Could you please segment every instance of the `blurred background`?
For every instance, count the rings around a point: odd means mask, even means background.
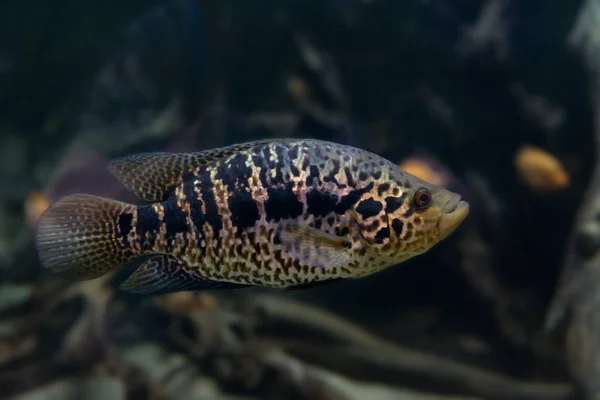
[[[599,139],[600,1],[527,0],[181,0],[77,1],[5,0],[0,3],[0,398],[23,399],[600,399],[600,184],[594,173]],[[111,158],[142,151],[196,151],[268,137],[311,137],[352,145],[378,153],[425,180],[457,191],[472,204],[468,220],[450,237],[422,256],[367,278],[287,293],[259,288],[149,297],[131,296],[115,288],[128,271],[92,281],[72,283],[56,279],[40,268],[33,241],[36,221],[49,204],[68,193],[82,192],[136,201],[107,171],[106,164]]]

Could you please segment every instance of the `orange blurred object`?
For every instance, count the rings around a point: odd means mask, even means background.
[[[296,101],[305,102],[309,100],[310,96],[310,91],[305,81],[300,78],[296,76],[291,76],[286,82],[287,89],[289,93]]]
[[[558,159],[548,152],[538,147],[530,145],[523,145],[517,152],[514,160],[514,164],[521,180],[537,193],[547,193],[568,187],[570,183],[570,179],[568,174]]]
[[[170,314],[188,314],[193,311],[203,309],[213,309],[216,305],[216,300],[214,297],[204,293],[200,293],[189,291],[185,291],[181,292],[171,293],[156,297],[156,301],[160,307]]]
[[[443,174],[435,170],[433,166],[425,160],[420,158],[409,158],[399,163],[399,167],[409,173],[429,183],[440,186],[445,186],[446,180]]]
[[[39,191],[31,191],[27,196],[25,200],[24,209],[25,214],[26,222],[31,228],[35,228],[39,219],[45,210],[49,207],[51,203],[51,199],[46,193]]]

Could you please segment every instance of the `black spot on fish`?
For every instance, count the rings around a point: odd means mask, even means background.
[[[339,173],[340,169],[340,164],[339,160],[335,159],[332,160],[333,166],[333,168],[330,173],[322,179],[326,182],[333,182],[337,184],[338,184],[338,182],[335,176],[335,175]]]
[[[260,146],[258,146],[252,148],[251,158],[253,163],[256,167],[258,167],[262,165],[262,151]]]
[[[163,203],[164,209],[164,222],[166,226],[166,232],[165,237],[167,240],[169,245],[173,244],[172,241],[174,241],[176,233],[186,232],[190,230],[186,220],[187,216],[185,212],[180,208],[174,198],[172,196],[170,199]]]
[[[276,167],[274,168],[275,172],[275,176],[272,177],[271,184],[273,185],[277,185],[282,184],[286,182],[282,173],[282,168],[278,167]]]
[[[215,177],[218,180],[222,180],[223,184],[227,186],[230,192],[239,186],[247,186],[248,180],[252,174],[252,170],[246,165],[247,158],[244,153],[238,153],[226,162],[219,165]]]
[[[233,226],[238,227],[238,233],[250,227],[252,227],[259,218],[259,212],[258,207],[250,192],[242,191],[235,191],[228,199],[228,206],[231,213],[231,219]]]
[[[379,196],[380,196],[384,195],[382,194],[389,190],[390,186],[390,184],[386,182],[387,183],[383,183],[378,186],[378,192]]]
[[[253,149],[252,161],[255,167],[259,169],[259,178],[263,187],[267,187],[271,185],[270,180],[268,173],[268,169],[267,161],[270,156],[270,150],[268,146],[258,146]]]
[[[167,185],[166,189],[165,189],[161,198],[161,201],[163,201],[167,200],[177,187],[179,184],[180,183],[175,183],[173,184]]]
[[[376,171],[372,174],[373,178],[377,180],[381,178],[382,174],[383,173],[379,170]]]
[[[309,158],[305,155],[305,156],[302,163],[302,170],[306,171],[308,168],[310,164],[310,162]]]
[[[403,203],[404,197],[404,196],[397,197],[389,196],[385,198],[386,203],[385,212],[387,213],[391,213],[395,211],[400,208]]]
[[[379,202],[375,200],[372,197],[367,199],[360,202],[356,209],[357,212],[361,214],[365,218],[367,218],[375,216],[383,209],[383,205]]]
[[[130,243],[128,235],[133,228],[132,224],[133,218],[133,213],[123,213],[119,215],[117,223],[117,232],[115,232],[118,237],[122,238],[123,242],[123,247],[127,249],[130,247]]]
[[[368,175],[365,171],[361,171],[359,174],[359,179],[360,181],[364,181],[368,179]]]
[[[137,210],[138,214],[138,219],[136,225],[136,233],[143,248],[152,247],[156,238],[161,222],[158,214],[151,205],[144,205],[142,206],[138,206]],[[148,234],[148,238],[146,238],[146,234]]]
[[[277,185],[285,183],[283,175],[283,169],[285,165],[284,160],[284,147],[277,145],[275,147],[275,153],[276,157],[275,161],[269,159],[269,167],[271,170],[275,170],[275,175],[273,178],[272,185]]]
[[[288,149],[288,155],[291,161],[295,160],[298,156],[298,148],[297,146],[293,146]]]
[[[401,235],[403,228],[403,223],[400,219],[396,218],[394,218],[392,222],[392,228],[394,231],[396,236],[398,237]]]
[[[385,238],[389,238],[390,234],[389,229],[387,226],[380,229],[375,236],[375,242],[380,244],[383,243],[383,242]]]
[[[131,213],[123,213],[119,216],[118,223],[118,229],[120,234],[125,236],[129,234],[131,231],[133,227],[132,228],[133,214]]]
[[[218,239],[223,226],[222,217],[219,213],[215,195],[214,192],[214,186],[210,178],[208,171],[204,171],[199,177],[200,194],[205,206],[206,212],[204,216],[205,221],[212,227],[215,237]]]
[[[271,147],[267,145],[266,145],[262,147],[262,157],[264,161],[268,167],[272,168],[275,166],[275,162],[272,158],[272,154]]]
[[[361,189],[355,189],[351,191],[346,195],[341,198],[339,203],[336,206],[334,210],[337,214],[343,214],[350,208],[359,201],[363,194],[368,192],[373,189],[374,183],[370,182],[367,186]]]
[[[312,148],[313,153],[316,157],[318,160],[323,159],[323,150],[322,152],[323,146],[321,145],[317,145]]]
[[[195,179],[196,176],[195,175],[193,171],[189,171],[185,173],[184,173],[182,177],[182,182],[186,182]]]
[[[321,185],[321,181],[319,177],[319,170],[317,166],[315,165],[311,165],[310,168],[310,172],[306,179],[306,185],[308,186],[312,186],[315,179],[317,180],[317,185]]]
[[[345,167],[344,170],[348,186],[353,187],[355,186],[355,182],[349,167]]]
[[[189,181],[184,183],[183,188],[183,192],[185,196],[185,199],[188,203],[190,207],[191,220],[197,232],[199,232],[202,236],[202,226],[205,222],[204,215],[202,209],[202,205],[203,203],[201,199],[198,199],[197,194],[195,190],[196,185],[195,181]]]
[[[267,189],[268,199],[264,202],[267,219],[278,221],[284,218],[296,218],[302,214],[303,210],[303,203],[299,201],[296,195],[292,190],[293,186],[292,182],[290,182],[284,187],[270,187]]]
[[[409,217],[413,215],[414,214],[414,210],[415,209],[409,208],[405,211],[404,215],[405,217]]]
[[[373,232],[379,228],[380,224],[380,223],[376,218],[371,224],[366,227],[367,232]]]
[[[290,166],[290,170],[295,177],[298,177],[300,174],[300,172],[298,168],[292,163]]]
[[[307,207],[307,212],[315,216],[319,216],[323,217],[332,212],[334,209],[338,201],[338,196],[329,192],[321,191],[317,189],[310,189],[306,195]]]

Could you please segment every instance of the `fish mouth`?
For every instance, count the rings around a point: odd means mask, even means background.
[[[439,223],[439,228],[441,239],[445,238],[453,232],[466,218],[469,212],[469,205],[466,201],[462,200],[460,195],[456,194],[453,194],[444,207],[442,213]]]

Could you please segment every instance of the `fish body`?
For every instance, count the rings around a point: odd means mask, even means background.
[[[90,279],[103,275],[121,265],[141,256],[150,256],[122,285],[124,289],[140,293],[161,293],[219,287],[223,288],[256,285],[281,288],[302,287],[337,279],[363,277],[423,253],[450,234],[467,217],[469,206],[458,195],[410,175],[388,160],[364,150],[331,142],[309,139],[282,139],[250,142],[196,153],[144,153],[114,160],[109,168],[124,185],[150,204],[135,205],[83,194],[69,196],[54,204],[40,219],[36,239],[42,265],[59,275],[73,279]]]
[[[569,175],[559,160],[553,155],[544,149],[530,145],[523,145],[517,152],[514,159],[514,165],[521,181],[538,194],[546,194],[567,188],[570,184],[570,179]]]

